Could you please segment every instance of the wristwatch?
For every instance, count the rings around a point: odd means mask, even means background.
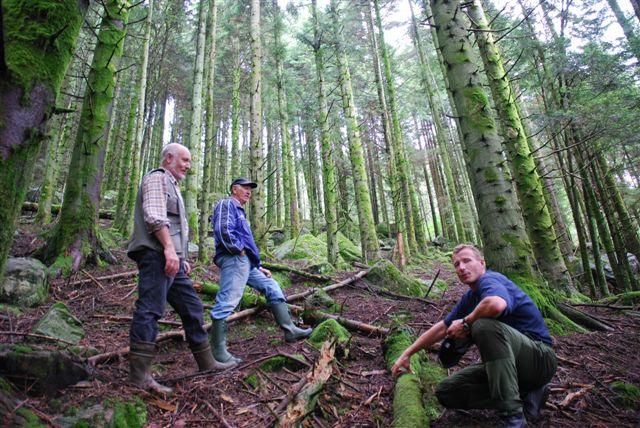
[[[471,326],[467,323],[466,318],[465,316],[462,320],[462,324],[464,329],[465,330],[469,331],[471,327],[469,327]]]

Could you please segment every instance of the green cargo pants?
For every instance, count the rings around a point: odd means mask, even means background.
[[[473,323],[471,330],[472,339],[479,349],[481,355],[482,363],[464,368],[441,382],[436,389],[436,395],[441,404],[448,408],[471,409],[496,409],[505,415],[515,414],[522,411],[522,403],[520,393],[539,388],[549,382],[557,370],[557,363],[554,351],[551,347],[541,342],[533,340],[511,327],[495,319],[483,318]]]

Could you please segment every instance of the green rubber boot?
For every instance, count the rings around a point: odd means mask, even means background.
[[[160,394],[169,395],[173,394],[173,389],[162,385],[156,382],[150,373],[150,368],[154,357],[156,353],[156,344],[149,342],[140,342],[130,341],[129,363],[130,367],[129,380],[134,384],[144,389],[153,391]]]
[[[285,342],[293,342],[304,339],[310,336],[313,330],[312,328],[301,329],[293,324],[287,304],[285,302],[268,305],[276,321],[284,332]]]
[[[236,366],[235,361],[230,361],[223,363],[219,362],[213,357],[210,344],[208,341],[200,344],[190,345],[191,350],[198,367],[199,371],[220,370],[228,369]]]
[[[212,327],[209,335],[213,357],[217,362],[225,364],[231,362],[236,365],[242,362],[243,360],[234,356],[228,352],[226,343],[227,329],[226,320],[220,319],[212,319]]]

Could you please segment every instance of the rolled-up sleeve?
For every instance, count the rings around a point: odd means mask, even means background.
[[[244,248],[243,242],[237,230],[237,210],[233,204],[229,199],[227,199],[222,201],[215,207],[213,215],[213,221],[214,233],[216,241],[224,246],[229,253],[234,254],[240,253]]]
[[[163,227],[169,227],[170,222],[167,216],[166,206],[167,202],[167,186],[164,173],[157,172],[146,176],[143,180],[141,188],[142,196],[142,207],[145,224],[148,232],[153,233]]]

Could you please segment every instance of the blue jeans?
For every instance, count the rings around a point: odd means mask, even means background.
[[[251,267],[250,261],[247,256],[235,255],[219,255],[216,262],[220,269],[220,290],[216,297],[216,302],[211,311],[211,319],[226,319],[238,305],[242,297],[246,284],[264,295],[268,304],[281,303],[287,301],[279,285],[273,278],[269,278],[256,268]]]
[[[169,277],[164,273],[165,265],[165,259],[164,254],[153,250],[142,250],[131,255],[136,262],[139,270],[138,287],[138,298],[135,304],[135,310],[130,330],[130,340],[140,342],[155,342],[158,330],[157,322],[164,314],[166,301],[171,305],[180,317],[184,328],[187,341],[191,345],[201,344],[208,341],[208,336],[204,327],[203,305],[193,288],[192,281],[187,277],[182,261],[179,270],[175,277]]]

